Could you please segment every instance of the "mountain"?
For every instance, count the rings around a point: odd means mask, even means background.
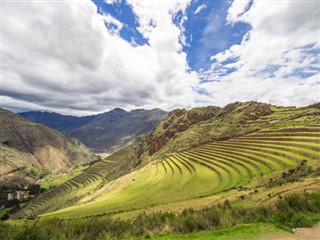
[[[24,118],[25,118],[32,122],[42,124],[46,126],[57,130],[61,132],[67,133],[71,130],[77,128],[78,128],[92,121],[96,116],[97,115],[95,115],[80,117],[66,115],[62,115],[57,113],[46,112],[40,111],[28,111],[30,112],[27,112],[17,113]]]
[[[167,112],[160,109],[155,109],[149,110],[139,109],[128,112],[119,108],[113,110],[102,114],[92,116],[82,117],[66,116],[54,113],[38,112],[30,112],[20,113],[20,115],[31,121],[51,127],[79,140],[87,146],[97,152],[114,152],[125,146],[142,138],[146,134],[153,129],[155,125],[159,123],[163,118],[167,116]]]
[[[280,107],[258,102],[236,102],[222,108],[209,106],[189,110],[183,109],[174,110],[164,119],[139,143],[123,149],[103,160],[96,163],[74,178],[44,193],[27,204],[19,211],[11,216],[11,219],[41,216],[41,218],[74,218],[105,214],[120,218],[132,217],[144,212],[179,211],[191,207],[195,209],[222,203],[226,200],[245,201],[251,204],[271,202],[286,192],[307,191],[319,190],[320,152],[320,110],[314,106],[301,108],[291,107]]]
[[[45,175],[52,173],[57,175],[63,173],[69,172],[72,168],[93,161],[96,157],[82,144],[78,141],[65,136],[59,132],[42,125],[33,123],[10,111],[0,108],[0,124],[1,128],[0,143],[0,182],[34,182]]]
[[[167,116],[167,112],[159,109],[147,110],[140,109],[127,112],[118,108],[109,112],[99,115],[91,122],[79,128],[73,130],[69,132],[69,135],[79,140],[89,147],[99,152],[112,152],[140,139],[147,133],[153,129],[156,124],[158,124],[160,120]]]

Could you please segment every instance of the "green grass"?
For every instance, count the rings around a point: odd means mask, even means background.
[[[275,239],[283,237],[293,237],[294,234],[279,228],[271,224],[265,224],[261,223],[259,224],[245,224],[237,225],[234,227],[212,231],[210,232],[197,233],[189,234],[171,235],[160,237],[155,237],[150,239],[157,240],[178,240],[189,239],[206,240],[210,239],[219,240],[249,240],[270,239]]]
[[[104,187],[102,195],[96,197],[94,202],[68,208],[56,212],[43,215],[43,219],[58,216],[64,218],[69,218],[113,212],[134,210],[165,203],[178,201],[199,196],[205,194],[211,194],[217,191],[220,186],[220,181],[216,173],[209,169],[197,163],[192,163],[195,167],[196,173],[190,174],[186,167],[173,158],[163,162],[167,172],[161,163],[153,164],[111,182]],[[181,174],[177,165],[172,163],[173,161],[183,170]],[[206,181],[207,185],[202,184]]]
[[[291,193],[278,198],[273,202],[257,206],[240,204],[243,200],[234,202],[229,200],[196,210],[196,209],[189,208],[179,212],[156,211],[148,214],[144,212],[132,218],[126,219],[112,218],[108,216],[94,216],[85,218],[65,219],[57,219],[24,220],[0,222],[0,239],[10,239],[14,240],[23,239],[36,239],[40,240],[63,239],[73,240],[78,239],[132,239],[158,237],[154,239],[258,239],[261,237],[269,239],[276,239],[288,236],[294,236],[287,232],[292,228],[311,227],[320,221],[320,190],[309,193]]]
[[[73,170],[69,173],[64,175],[57,178],[56,178],[52,175],[46,176],[47,180],[40,183],[41,188],[48,189],[51,187],[63,184],[65,182],[72,179],[83,171],[87,168],[89,167],[87,166],[82,166]]]

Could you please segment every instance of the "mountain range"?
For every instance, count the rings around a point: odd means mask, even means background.
[[[155,109],[149,110],[139,109],[128,112],[120,108],[116,108],[108,112],[96,115],[87,116],[83,117],[69,116],[53,113],[37,111],[19,113],[19,115],[33,122],[41,124],[57,130],[69,136],[77,139],[96,152],[106,152],[111,153],[140,139],[147,133],[152,130],[159,121],[166,117],[168,113],[160,109]]]

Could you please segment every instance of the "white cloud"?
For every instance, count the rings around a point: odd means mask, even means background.
[[[249,5],[252,0],[234,0],[228,10],[228,14],[226,19],[228,22],[229,23],[235,23],[239,21],[244,13],[245,13]],[[274,5],[276,5],[275,3]]]
[[[53,2],[35,3],[31,2],[17,3],[7,2],[3,3],[3,28],[2,32],[3,40],[3,82],[2,86],[3,106],[10,106],[17,104],[19,108],[28,108],[50,110],[64,113],[69,111],[75,114],[86,114],[90,112],[99,112],[116,107],[122,107],[128,109],[139,107],[151,108],[158,107],[165,109],[190,106],[194,103],[195,96],[192,87],[196,85],[198,80],[195,72],[190,71],[179,39],[182,30],[172,22],[172,18],[179,11],[185,12],[188,3],[178,3],[157,1],[152,4],[140,2],[130,2],[139,24],[139,30],[147,40],[149,44],[138,46],[133,45],[105,27],[105,22],[115,24],[117,31],[122,28],[122,23],[108,15],[104,16],[97,14],[97,7],[90,0],[81,2]]]
[[[201,85],[210,94],[210,99],[203,96],[200,97],[201,101],[211,101],[220,105],[235,101],[258,100],[283,105],[306,105],[318,101],[320,96],[319,81],[319,53],[320,49],[319,36],[319,18],[320,14],[318,4],[314,2],[298,2],[282,1],[277,3],[265,1],[255,1],[249,10],[243,14],[246,5],[243,1],[239,7],[239,2],[235,1],[229,9],[227,19],[230,23],[234,24],[240,21],[251,25],[252,29],[245,35],[241,43],[233,46],[226,50],[211,57],[212,63],[211,68],[201,73],[203,79],[210,81]]]
[[[119,34],[120,30],[123,28],[123,24],[118,20],[113,17],[109,14],[104,14],[102,17],[105,23],[106,23],[109,30],[110,31],[113,33],[115,33]]]
[[[204,5],[206,4],[202,4],[198,6],[194,13],[194,14],[198,14],[199,13],[208,6]]]

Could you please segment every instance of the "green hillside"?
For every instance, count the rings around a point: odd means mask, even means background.
[[[309,124],[320,124],[319,118],[320,112],[318,108],[314,107],[297,108],[293,107],[279,107],[263,103],[255,102],[237,102],[228,105],[223,108],[209,106],[205,107],[194,108],[190,110],[178,109],[171,112],[168,117],[161,121],[152,132],[150,132],[140,144],[137,149],[136,154],[140,159],[143,164],[166,157],[173,153],[187,150],[209,142],[229,139],[264,129],[274,129],[298,127],[303,127]]]
[[[224,130],[215,131],[220,120],[214,118],[193,124],[189,129],[178,133],[169,139],[163,149],[171,146],[173,150],[162,152],[164,158],[155,158],[156,154],[150,158],[142,155],[140,159],[134,155],[141,146],[134,146],[123,150],[95,164],[73,179],[46,192],[26,205],[19,211],[10,217],[14,219],[35,217],[40,215],[44,218],[72,218],[93,215],[109,214],[113,215],[117,214],[128,215],[132,213],[163,206],[169,210],[182,203],[183,207],[195,206],[191,204],[197,199],[203,200],[195,204],[201,206],[205,200],[217,195],[232,196],[234,189],[241,189],[250,188],[267,184],[270,179],[298,166],[305,164],[311,167],[318,167],[320,156],[320,123],[319,110],[315,108],[286,108],[263,105],[266,109],[270,108],[272,112],[267,114],[258,114],[254,117],[247,117],[245,121],[243,117],[253,105],[257,108],[260,104],[235,104],[227,114],[229,118],[238,119],[236,124],[223,125]],[[209,136],[217,135],[215,140],[208,141],[196,147],[185,143],[189,142],[197,144],[198,138],[194,136],[194,141],[191,133],[201,131],[204,137],[206,128]],[[167,119],[160,123],[154,130],[153,134],[169,120],[174,114],[170,113]],[[178,150],[174,147],[179,139],[189,140],[180,142],[186,145]],[[149,135],[142,144],[148,141]]]
[[[246,186],[254,179],[270,173],[290,168],[304,161],[320,160],[320,125],[313,127],[289,129],[284,129],[273,131],[263,131],[237,138],[208,144],[183,152],[175,154],[161,161],[155,162],[109,183],[89,198],[92,202],[64,209],[57,212],[46,214],[45,217],[61,217],[65,218],[76,217],[106,213],[114,213],[146,208],[167,203],[208,196],[217,193],[223,192],[239,186]]]

